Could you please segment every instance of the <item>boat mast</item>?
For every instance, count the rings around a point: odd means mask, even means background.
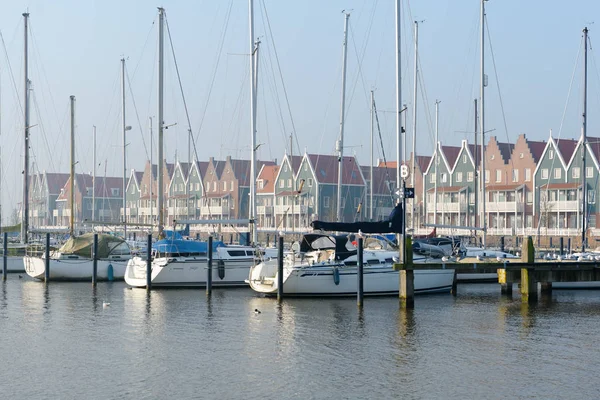
[[[402,96],[401,95],[401,7],[400,0],[396,0],[395,5],[395,21],[396,51],[396,55],[395,59],[396,63],[396,139],[397,141],[396,156],[397,161],[396,176],[397,191],[401,189],[401,166],[402,144],[401,136],[402,132],[401,113]],[[398,197],[398,203],[402,200]]]
[[[27,245],[28,241],[29,207],[29,128],[30,124],[29,117],[29,88],[28,65],[28,21],[29,13],[23,13],[24,21],[24,136],[24,160],[23,183],[23,200],[21,228],[21,242]]]
[[[438,170],[440,150],[439,141],[439,129],[438,131],[439,123],[439,105],[440,101],[436,99],[435,106],[435,163],[435,167],[434,174],[435,172],[434,187],[434,224],[437,224],[437,218],[438,214],[437,205],[438,197],[437,193],[438,177]]]
[[[70,237],[74,237],[74,196],[75,164],[75,124],[74,120],[75,116],[75,96],[71,94],[70,99],[71,117],[70,156],[70,196],[69,200],[70,208],[70,220],[69,229]]]
[[[416,161],[416,143],[417,121],[417,105],[418,75],[418,21],[414,21],[414,35],[415,39],[414,56],[414,81],[413,104],[413,111],[412,144],[411,187],[415,187]],[[411,219],[411,227],[415,230],[415,198],[413,198],[411,202],[412,206]]]
[[[250,86],[251,108],[250,112],[251,120],[251,142],[250,179],[250,204],[249,216],[250,228],[252,232],[252,243],[257,244],[256,203],[256,153],[257,149],[256,142],[256,125],[257,77],[258,55],[258,40],[255,44],[254,35],[254,23],[253,0],[249,0],[249,28],[250,50],[251,54],[250,61]]]
[[[344,12],[345,17],[344,24],[343,58],[342,75],[341,107],[340,116],[340,135],[339,139],[336,143],[336,150],[338,153],[338,171],[337,194],[336,204],[337,208],[337,223],[342,221],[341,193],[342,189],[343,165],[344,126],[345,118],[345,102],[346,80],[347,50],[348,24],[350,16],[350,12]]]
[[[585,241],[587,218],[587,202],[586,161],[586,154],[587,150],[586,146],[587,142],[587,54],[588,48],[587,44],[588,40],[588,29],[586,26],[583,30],[584,38],[584,62],[583,85],[583,111],[582,118],[583,116],[582,127],[583,144],[582,155],[582,173],[583,177],[582,196],[583,201],[582,220],[582,230],[581,234],[582,238],[582,252],[584,252],[586,245]]]
[[[95,215],[96,208],[95,205],[96,182],[96,127],[94,124],[93,129],[93,166],[92,189],[92,221],[95,221],[96,216]],[[94,226],[94,222],[92,222],[92,227]]]
[[[163,238],[164,221],[163,198],[164,193],[163,182],[163,131],[164,127],[163,112],[163,82],[164,64],[163,60],[164,52],[164,40],[163,36],[164,22],[164,8],[159,7],[159,22],[158,61],[158,162],[157,182],[158,198],[157,204],[158,210],[158,237]]]
[[[369,202],[370,207],[369,208],[369,220],[373,222],[373,185],[374,151],[374,92],[375,91],[371,90],[371,101],[370,120],[371,124],[370,129],[371,142],[370,153],[370,182],[369,193],[370,197]]]
[[[474,159],[474,212],[475,222],[473,225],[477,227],[478,207],[478,194],[479,190],[478,185],[480,184],[479,181],[481,179],[481,175],[477,169],[478,163],[478,137],[478,124],[477,99],[474,99],[474,149],[473,153]],[[464,224],[468,226],[470,224]]]
[[[485,0],[481,0],[481,39],[480,62],[480,111],[481,121],[480,119],[481,131],[481,187],[482,215],[481,222],[483,230],[483,242],[482,242],[484,249],[486,246],[486,238],[487,224],[485,190],[486,179],[485,168],[485,125],[484,102],[486,79],[484,66],[485,40]]]
[[[149,117],[150,139],[150,186],[149,190],[150,208],[150,218],[149,222],[152,226],[153,222],[153,175],[152,177],[153,169],[153,155],[152,157],[153,152],[152,145],[153,147],[153,142],[152,121],[152,117]],[[151,231],[152,233],[152,229],[151,227]]]
[[[121,60],[121,77],[122,105],[122,125],[123,167],[122,202],[123,212],[123,216],[124,230],[123,234],[125,240],[127,237],[127,227],[126,204],[126,183],[127,175],[126,152],[126,133],[127,129],[126,125],[125,104],[125,60],[123,57]]]

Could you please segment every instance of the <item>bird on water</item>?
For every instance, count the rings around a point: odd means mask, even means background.
[[[260,310],[256,309],[254,311],[255,314],[259,314],[262,312]]]
[[[108,302],[103,302],[103,307],[105,308],[110,306],[110,303]]]

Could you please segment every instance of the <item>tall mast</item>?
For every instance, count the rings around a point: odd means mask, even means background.
[[[344,29],[343,54],[342,79],[341,104],[340,117],[340,134],[339,139],[336,143],[336,150],[338,153],[338,171],[337,194],[336,204],[337,208],[336,220],[341,223],[342,219],[342,213],[341,200],[343,169],[343,157],[344,135],[345,109],[346,74],[347,56],[348,23],[350,16],[350,12],[345,12]]]
[[[434,174],[435,172],[434,187],[434,224],[437,224],[437,214],[438,216],[437,208],[438,194],[437,196],[438,175],[439,155],[440,151],[439,144],[439,129],[438,131],[439,123],[439,105],[440,101],[436,99],[435,106],[435,163],[435,167]]]
[[[396,156],[397,162],[396,177],[397,189],[400,189],[401,185],[401,162],[402,148],[401,133],[402,135],[401,110],[402,101],[401,92],[401,7],[400,0],[396,0],[395,5],[395,19],[396,51],[396,115],[396,135],[397,143]],[[398,198],[398,202],[400,202],[400,198]]]
[[[371,138],[370,149],[370,178],[369,197],[370,195],[369,204],[369,220],[372,221],[373,219],[373,189],[374,185],[373,185],[374,151],[374,92],[375,91],[371,90],[371,106],[370,115],[371,119],[370,134]]]
[[[482,211],[480,223],[483,229],[483,245],[485,249],[486,243],[487,217],[486,215],[485,184],[485,130],[484,97],[486,84],[484,64],[485,46],[485,0],[481,0],[481,23],[480,21],[481,28],[480,73],[480,115],[481,137],[481,191]]]
[[[149,190],[150,212],[150,218],[149,222],[152,226],[153,222],[153,180],[152,174],[153,166],[153,140],[152,121],[152,117],[149,117],[150,144],[150,184]]]
[[[94,124],[93,129],[93,163],[92,196],[92,221],[94,221],[96,217],[95,213],[96,209],[95,204],[96,182],[96,127]],[[93,226],[93,222],[92,222],[92,226]]]
[[[479,183],[479,179],[481,179],[481,174],[478,170],[478,138],[477,140],[478,132],[478,124],[477,99],[474,99],[474,149],[473,153],[474,159],[474,212],[475,220],[474,226],[477,226],[478,208],[478,193],[479,189],[478,187]]]
[[[127,230],[126,199],[126,183],[127,175],[126,152],[126,133],[127,129],[126,125],[125,102],[125,60],[123,57],[121,60],[121,71],[122,111],[122,125],[123,167],[123,173],[122,196],[123,217],[124,229],[124,239],[128,238],[127,237]]]
[[[70,98],[71,118],[71,133],[70,137],[71,141],[70,148],[70,196],[69,200],[70,208],[70,217],[69,232],[71,237],[75,236],[74,235],[74,216],[75,212],[74,207],[74,192],[75,170],[75,120],[75,96],[71,94]]]
[[[250,50],[251,54],[250,61],[250,86],[251,108],[250,112],[251,118],[251,150],[250,173],[251,177],[250,182],[250,201],[249,220],[251,225],[249,227],[252,231],[252,243],[257,244],[256,201],[256,153],[257,149],[256,138],[256,126],[257,78],[258,56],[258,50],[259,42],[254,40],[254,23],[253,0],[249,0],[249,28]]]
[[[587,54],[588,48],[587,44],[588,40],[588,29],[586,26],[583,30],[584,38],[584,62],[583,85],[583,111],[582,118],[583,116],[582,125],[583,146],[582,153],[582,171],[583,179],[582,196],[583,200],[582,223],[582,252],[584,252],[586,247],[585,242],[587,218],[587,200],[586,163],[586,156],[587,148],[586,150],[587,136]]]
[[[164,64],[163,60],[164,52],[164,39],[163,35],[164,23],[164,8],[159,7],[159,31],[158,51],[159,55],[158,62],[158,158],[157,162],[158,166],[157,179],[158,192],[157,195],[158,199],[157,203],[158,211],[158,237],[162,239],[164,226],[164,221],[163,198],[164,194],[163,181],[163,162],[164,158],[163,153],[163,131],[164,127],[163,108],[163,82]]]
[[[29,13],[23,13],[24,21],[24,136],[24,161],[23,184],[23,199],[21,231],[21,242],[27,244],[28,242],[29,207],[29,129],[30,125],[29,116],[29,88],[28,65],[28,23]]]
[[[412,120],[413,118],[412,137],[412,149],[411,182],[411,187],[415,187],[416,161],[416,143],[417,121],[417,106],[418,76],[418,21],[414,21],[414,33],[415,43],[414,52],[414,80],[413,103],[413,113]],[[411,219],[411,226],[414,231],[415,225],[415,198],[413,198],[411,202],[412,206]]]

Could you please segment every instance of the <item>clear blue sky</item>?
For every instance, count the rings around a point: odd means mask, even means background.
[[[0,49],[3,176],[1,190],[5,217],[21,198],[22,143],[23,119],[19,102],[23,89],[23,12],[30,12],[30,75],[34,89],[31,116],[32,156],[36,171],[68,171],[69,150],[69,94],[77,97],[77,172],[92,171],[92,125],[98,126],[98,175],[122,175],[120,119],[119,59],[125,55],[130,83],[127,87],[127,124],[134,128],[128,134],[128,168],[142,169],[149,152],[148,116],[156,116],[157,5],[147,1],[17,0],[3,3],[0,25],[6,48]],[[332,154],[339,129],[343,20],[342,10],[351,10],[347,92],[346,153],[355,153],[363,164],[369,163],[369,91],[375,87],[387,159],[395,159],[394,140],[394,0],[309,0],[303,1],[255,0],[255,34],[262,42],[259,70],[258,139],[261,158],[281,159],[292,128],[290,111],[295,128],[294,150]],[[596,18],[600,13],[598,0],[553,1],[491,0],[485,4],[496,71],[488,42],[486,56],[489,83],[486,96],[486,126],[499,140],[514,142],[521,132],[533,139],[546,139],[551,128],[557,137],[564,109],[568,105],[561,137],[579,137],[581,121],[582,61],[575,65],[584,25],[590,28],[588,135],[596,135],[600,88],[599,69],[595,62]],[[163,1],[181,76],[199,157],[249,156],[248,9],[247,0],[185,1]],[[440,99],[440,141],[458,146],[473,128],[473,99],[479,96],[479,0],[404,0],[403,31],[403,100],[412,110],[413,72],[412,20],[421,20],[419,39],[423,84],[418,101],[417,153],[430,154],[433,144],[434,100]],[[167,36],[165,50],[165,123],[178,123],[165,133],[167,160],[187,160],[187,122]],[[281,84],[282,75],[290,104],[289,112]],[[411,143],[411,112],[408,117],[408,139]],[[280,62],[281,77],[275,59],[274,45]],[[575,66],[575,76],[569,98],[568,93]],[[272,28],[266,27],[265,8]],[[503,99],[504,115],[500,107],[499,92]],[[378,145],[374,157],[382,157]]]

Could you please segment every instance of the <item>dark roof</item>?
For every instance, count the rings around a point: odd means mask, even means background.
[[[287,156],[291,164],[294,173],[295,175],[298,171],[302,162],[303,158],[303,156],[296,155],[292,156],[289,155]]]
[[[250,172],[250,160],[240,160],[230,159],[234,175],[238,180],[239,186],[244,187],[250,186]],[[263,165],[275,165],[275,163],[271,161],[256,161],[256,170],[258,174]]]
[[[386,182],[387,181],[392,183],[395,188],[396,181],[396,168],[373,167],[373,193],[376,195],[390,195],[390,190]],[[364,176],[366,180],[370,180],[370,166],[362,166],[361,168]]]
[[[456,162],[456,160],[462,148],[463,147],[451,146],[447,146],[441,145],[441,149],[449,165],[449,169],[453,168]]]
[[[100,177],[96,176],[95,194],[96,198],[109,197],[122,198],[122,191],[123,179],[120,177]],[[84,196],[91,196],[93,193],[87,194],[87,188],[93,188],[93,177],[88,174],[75,174],[75,180],[76,186],[83,195]],[[63,186],[64,190],[62,194],[59,195],[58,200],[66,200],[67,193],[69,192],[70,182],[70,176]],[[112,194],[112,188],[119,189],[119,196],[113,196]]]
[[[421,156],[417,155],[416,160],[417,163],[422,173],[424,173],[428,166],[431,161],[432,156]]]
[[[206,172],[210,163],[207,161],[197,161],[196,164],[200,174],[201,179],[204,179]]]
[[[558,149],[560,152],[565,163],[569,163],[571,159],[578,142],[577,140],[573,139],[557,139],[556,142]]]
[[[215,172],[216,176],[216,179],[220,179],[223,171],[225,167],[226,161],[214,160],[213,159]]]
[[[60,190],[64,187],[67,181],[69,180],[70,174],[66,173],[44,173],[46,177],[48,188],[48,194],[60,194]]]
[[[180,166],[184,179],[187,179],[190,168],[191,163],[189,163],[179,162]]]
[[[468,148],[471,154],[471,155],[476,163],[475,167],[479,167],[479,166],[481,162],[481,147],[479,143],[476,148],[474,144],[467,144]],[[484,146],[484,153],[487,149],[487,146]]]
[[[315,173],[315,177],[320,184],[337,184],[338,180],[338,156],[327,155],[309,154],[308,157]],[[343,156],[344,167],[342,169],[342,184],[347,185],[364,185],[364,182],[361,176],[359,167],[356,162],[354,157],[350,156]]]
[[[144,172],[142,171],[135,171],[134,174],[135,174],[135,178],[138,183],[142,180]]]
[[[600,160],[600,138],[594,137],[586,137],[587,143],[595,157],[597,161]]]
[[[510,161],[511,155],[513,150],[515,146],[514,144],[508,143],[497,142],[497,144],[504,162],[506,164]]]
[[[527,139],[526,141],[534,161],[537,164],[546,146],[547,145],[545,141],[532,141]]]

